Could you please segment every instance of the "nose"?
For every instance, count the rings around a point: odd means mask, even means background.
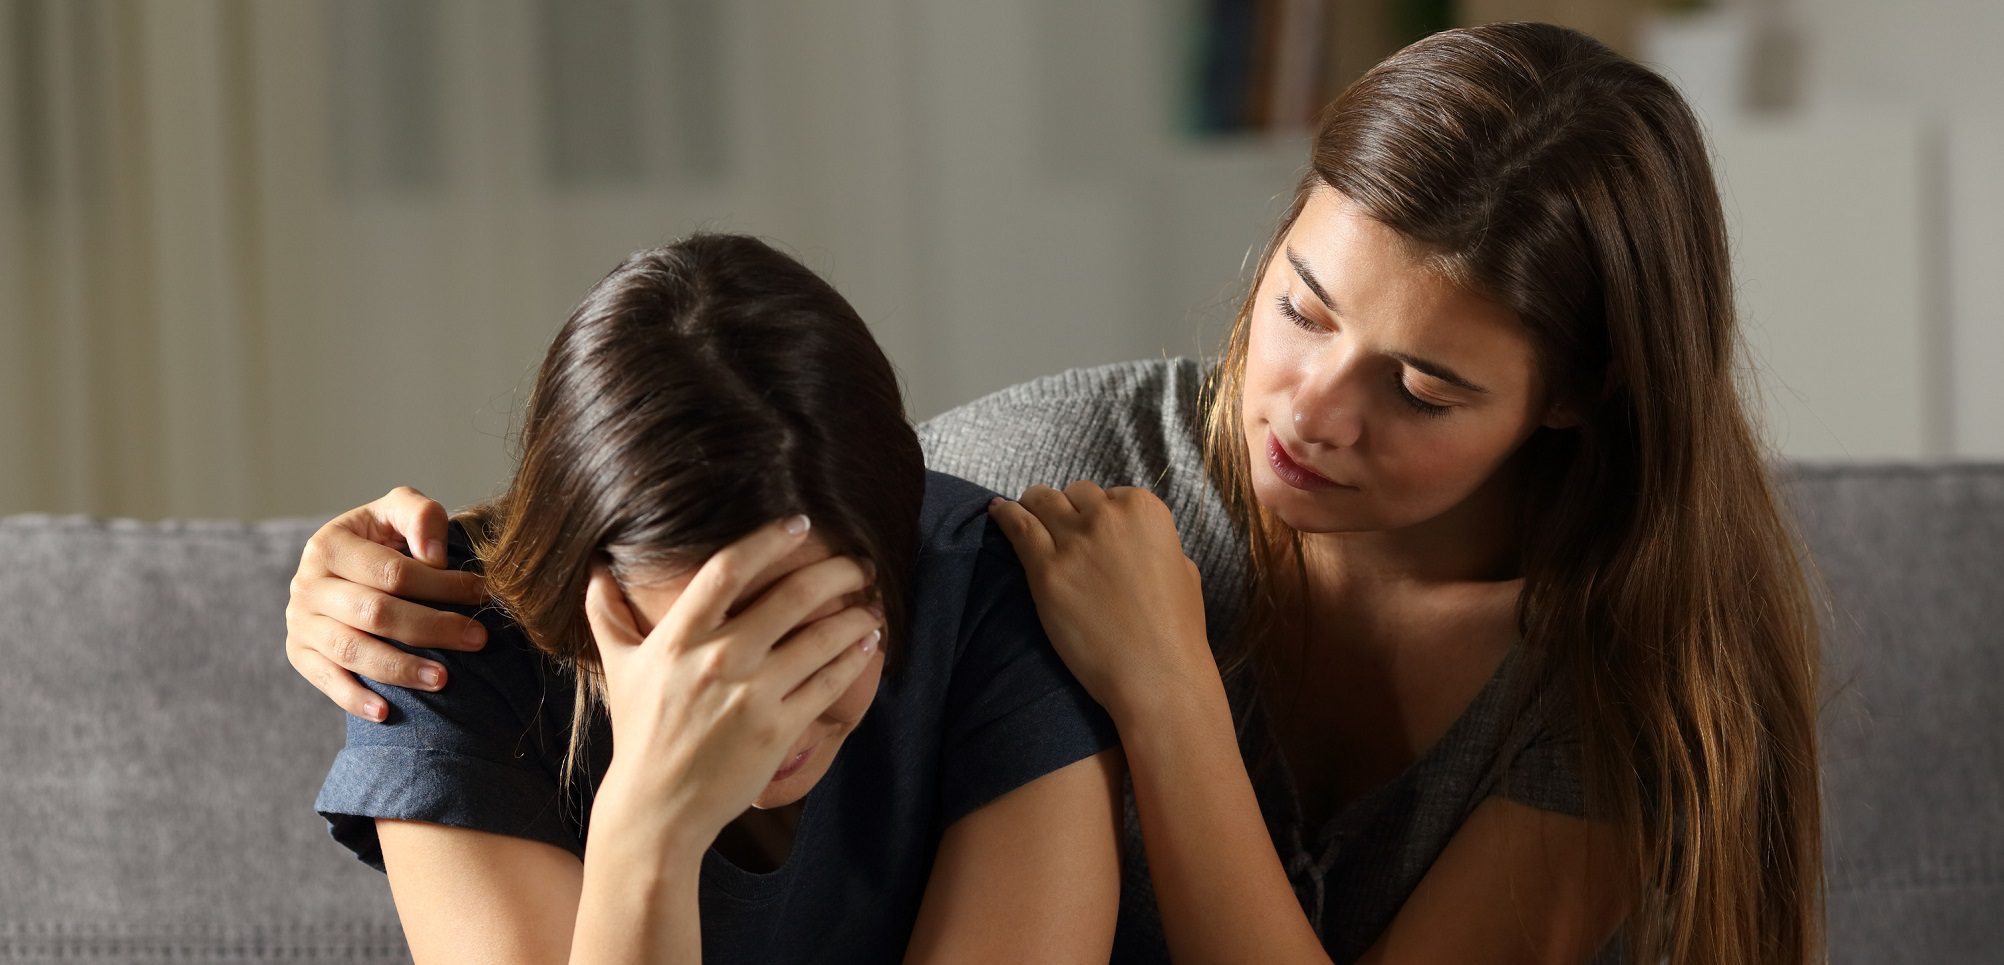
[[[1342,352],[1334,347],[1310,360],[1292,398],[1294,431],[1305,444],[1344,448],[1354,447],[1361,439],[1363,433],[1361,386],[1356,368]]]

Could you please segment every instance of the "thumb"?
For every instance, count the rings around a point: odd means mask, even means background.
[[[433,567],[442,568],[447,565],[446,535],[449,517],[443,505],[411,487],[400,486],[390,492],[377,505],[379,520],[405,541],[414,558]]]

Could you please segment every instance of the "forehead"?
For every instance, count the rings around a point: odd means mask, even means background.
[[[1453,281],[1428,253],[1400,233],[1369,216],[1362,207],[1326,185],[1313,191],[1268,268],[1281,284],[1294,284],[1304,290],[1289,254],[1301,260],[1335,303],[1332,308],[1344,325],[1387,342],[1388,349],[1442,360],[1458,368],[1488,361],[1528,362],[1533,357],[1531,337],[1510,310]]]

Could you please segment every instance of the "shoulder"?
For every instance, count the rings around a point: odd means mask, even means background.
[[[1061,486],[1082,478],[1107,486],[1135,486],[1153,491],[1173,513],[1185,550],[1203,574],[1206,605],[1215,640],[1236,625],[1248,572],[1246,543],[1204,467],[1203,424],[1216,366],[1194,358],[1134,361],[1072,370],[1010,387],[937,416],[919,428],[929,467],[964,477],[1013,499],[1033,484]]]
[[[1010,387],[944,413],[919,426],[929,465],[1014,495],[1030,483],[1087,478],[1111,484],[1150,485],[1166,471],[1180,473],[1200,472],[1202,401],[1208,368],[1194,358],[1145,360],[1071,370]]]
[[[967,479],[936,470],[928,470],[920,513],[920,557],[977,553],[988,537],[990,528],[987,512],[989,502],[998,495],[996,491]]]

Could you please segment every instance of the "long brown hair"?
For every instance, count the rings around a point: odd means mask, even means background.
[[[1539,429],[1520,455],[1531,476],[1518,618],[1532,674],[1570,695],[1581,737],[1588,812],[1617,829],[1624,869],[1642,900],[1622,931],[1630,961],[1804,963],[1822,956],[1822,861],[1816,741],[1818,634],[1801,551],[1777,498],[1736,380],[1738,337],[1723,216],[1698,123],[1665,80],[1575,30],[1521,22],[1447,31],[1408,46],[1355,82],[1322,115],[1307,173],[1258,263],[1268,265],[1314,189],[1331,187],[1426,252],[1447,277],[1513,311],[1534,338],[1548,385],[1585,419],[1576,429]],[[1260,508],[1252,492],[1240,418],[1252,293],[1239,309],[1206,415],[1207,466],[1248,540],[1253,578],[1242,651],[1255,664],[1299,573],[1300,536]]]
[[[463,516],[493,597],[539,649],[576,674],[577,701],[562,776],[572,776],[588,719],[602,696],[599,658],[582,608],[591,565],[603,558],[621,583],[642,582],[699,562],[769,521],[803,512],[832,550],[874,563],[886,625],[885,652],[894,672],[904,636],[925,474],[917,436],[904,411],[895,371],[853,309],[833,288],[798,262],[751,237],[700,233],[670,245],[634,253],[593,287],[557,333],[536,378],[520,436],[521,457],[505,493]]]

